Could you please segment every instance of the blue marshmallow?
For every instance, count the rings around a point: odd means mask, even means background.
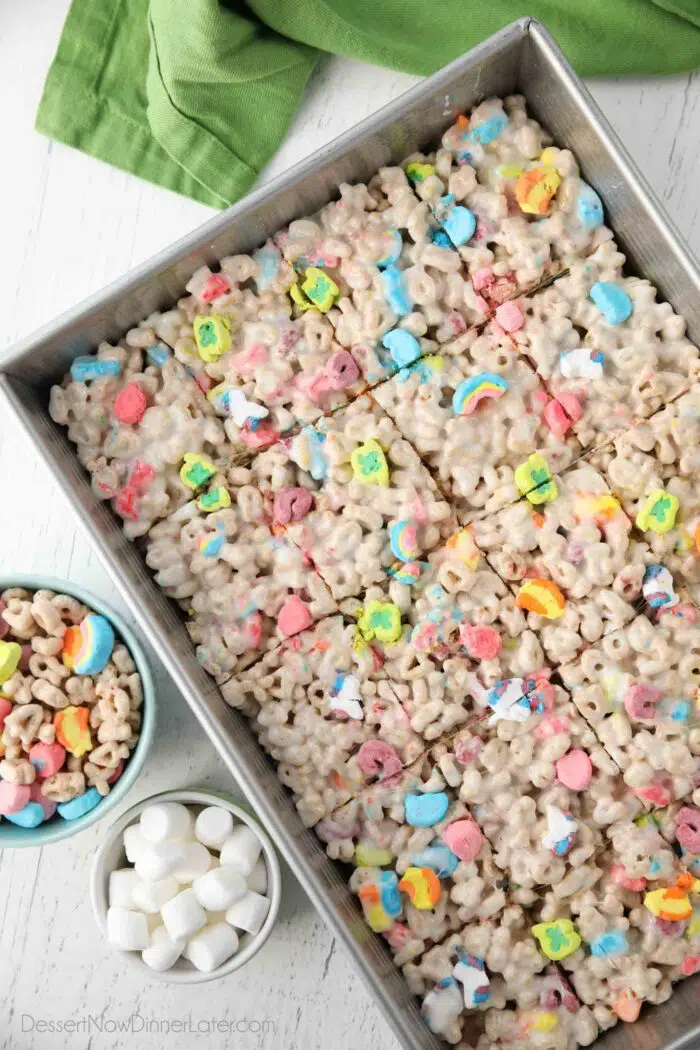
[[[70,369],[72,379],[77,382],[87,382],[107,376],[118,376],[122,368],[117,360],[101,360],[91,355],[77,357],[73,362]]]
[[[32,829],[37,827],[45,820],[45,813],[41,803],[30,801],[20,810],[14,813],[5,815],[5,819],[20,827]]]
[[[583,227],[588,230],[593,230],[600,227],[603,223],[604,218],[603,207],[600,197],[594,189],[587,184],[583,183],[578,195],[576,205],[577,215]]]
[[[631,299],[619,285],[611,282],[596,282],[589,293],[591,299],[603,315],[606,322],[611,325],[623,324],[631,315],[633,308]]]
[[[388,304],[397,316],[405,316],[411,313],[413,304],[406,287],[403,272],[394,264],[389,264],[381,274],[381,281],[384,294]]]
[[[382,344],[389,352],[394,363],[401,369],[415,362],[420,356],[420,345],[417,339],[410,333],[402,329],[392,329],[383,336]]]
[[[449,806],[449,800],[446,792],[436,792],[421,794],[408,794],[404,800],[406,820],[411,826],[425,828],[434,826],[443,819]]]
[[[418,867],[425,867],[430,868],[442,879],[449,877],[455,871],[460,859],[445,845],[437,840],[430,847],[412,856],[412,864]]]
[[[64,819],[69,821],[77,819],[87,814],[101,802],[102,797],[96,787],[92,787],[82,794],[67,802],[57,805],[57,813]]]

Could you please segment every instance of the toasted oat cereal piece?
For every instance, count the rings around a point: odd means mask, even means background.
[[[558,477],[551,477],[524,499],[490,517],[472,523],[473,537],[496,571],[510,584],[516,595],[516,605],[527,612],[527,626],[536,631],[547,656],[554,664],[571,660],[583,646],[618,628],[634,617],[650,555],[648,544],[633,530],[631,522],[599,472],[582,461]],[[528,476],[539,469],[533,457],[528,460]]]
[[[456,508],[462,524],[517,500],[520,493],[514,474],[517,467],[534,451],[541,455],[554,473],[563,470],[581,453],[576,438],[555,435],[546,424],[542,414],[549,397],[534,372],[494,332],[487,332],[473,343],[467,356],[442,355],[422,361],[375,389],[374,396],[417,449]]]
[[[676,616],[670,609],[654,625],[645,616],[639,616],[622,629],[606,636],[571,663],[562,665],[560,673],[578,709],[595,730],[600,740],[623,771],[625,782],[640,799],[657,807],[688,796],[694,790],[700,770],[700,735],[698,731],[696,697],[700,672],[700,628],[696,621]]]

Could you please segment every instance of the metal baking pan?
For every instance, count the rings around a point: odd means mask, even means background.
[[[89,352],[103,339],[115,340],[153,310],[164,308],[184,293],[184,285],[196,268],[232,253],[251,251],[290,220],[316,211],[335,195],[339,182],[367,181],[382,165],[396,163],[415,150],[432,148],[457,114],[489,96],[523,92],[533,113],[558,141],[575,151],[584,175],[602,196],[610,223],[634,270],[650,278],[688,323],[690,337],[700,342],[700,278],[681,240],[588,93],[542,25],[528,18],[515,22],[304,161],[78,307],[10,349],[0,359],[0,386],[5,402],[65,492],[137,622],[148,636],[209,737],[245,791],[318,910],[351,954],[405,1048],[436,1050],[443,1045],[423,1024],[415,1001],[381,940],[368,930],[338,868],[328,859],[313,834],[305,829],[243,717],[226,706],[211,678],[198,666],[189,638],[175,610],[153,582],[136,548],[125,538],[110,508],[96,499],[63,430],[51,422],[47,412],[49,385],[60,378],[76,356]],[[638,1050],[680,1049],[700,1045],[700,1024],[693,1020],[700,984],[692,979],[681,984],[668,1005],[646,1010],[636,1025],[620,1025],[600,1040],[607,1050],[634,1047]]]

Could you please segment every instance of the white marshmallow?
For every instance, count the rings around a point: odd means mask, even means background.
[[[160,913],[145,913],[145,917],[147,922],[149,937],[152,935],[155,929],[162,925],[162,918]]]
[[[166,840],[158,843],[146,843],[143,849],[137,855],[135,863],[135,869],[141,880],[154,881],[163,879],[185,864],[186,856],[185,850],[188,843]]]
[[[138,855],[146,846],[146,841],[141,833],[140,824],[133,824],[126,828],[123,834],[123,842],[127,860],[134,865]]]
[[[202,844],[211,849],[219,850],[224,842],[230,835],[233,829],[233,816],[230,811],[213,805],[202,810],[196,819],[194,829],[195,836]]]
[[[190,937],[206,924],[206,914],[197,900],[193,890],[190,888],[182,891],[162,906],[161,913],[164,924],[170,937],[174,940]]]
[[[108,941],[123,950],[129,951],[146,949],[149,944],[149,935],[146,917],[140,912],[120,907],[109,907],[107,913],[107,937]]]
[[[233,867],[246,878],[250,875],[261,853],[262,845],[254,831],[248,825],[242,824],[234,828],[233,832],[222,845],[220,854],[221,864],[225,866]]]
[[[138,881],[132,893],[133,906],[146,913],[158,913],[166,902],[170,900],[180,892],[180,885],[173,876],[167,876],[163,879],[152,881]]]
[[[172,873],[179,883],[193,883],[195,879],[208,871],[211,865],[212,857],[206,847],[197,841],[182,843],[183,853],[182,861],[173,869]]]
[[[221,922],[211,926],[208,926],[188,942],[188,956],[190,961],[198,970],[209,973],[219,967],[236,952],[239,942],[238,934],[225,922]]]
[[[263,895],[266,893],[268,880],[266,860],[264,856],[261,856],[256,863],[251,873],[246,880],[248,889]]]
[[[149,947],[142,952],[142,960],[151,968],[160,972],[170,969],[181,955],[185,945],[185,940],[173,940],[168,933],[165,925],[160,925],[152,932]]]
[[[233,926],[256,935],[262,927],[269,909],[269,899],[253,891],[249,891],[226,911],[226,921]]]
[[[247,889],[245,880],[241,874],[234,869],[224,866],[220,866],[205,873],[194,881],[192,887],[200,904],[208,911],[224,911],[245,894]]]
[[[157,843],[167,839],[189,839],[192,835],[192,816],[188,808],[179,803],[171,802],[167,803],[155,803],[142,811],[140,819],[140,830],[144,839],[152,843]]]
[[[139,876],[133,868],[123,868],[112,871],[109,876],[108,902],[110,907],[119,907],[129,909],[135,907],[132,897],[133,890],[139,883]]]

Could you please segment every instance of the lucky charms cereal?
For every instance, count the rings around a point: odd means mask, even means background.
[[[486,100],[448,126],[435,148],[381,169],[366,185],[340,185],[336,199],[244,253],[196,270],[179,302],[80,359],[51,394],[50,414],[66,427],[99,498],[110,501],[164,591],[178,603],[201,665],[213,675],[226,701],[247,719],[308,827],[346,872],[359,912],[402,969],[432,1033],[467,1050],[570,1050],[671,995],[672,983],[700,969],[700,610],[699,357],[681,319],[648,281],[629,273],[594,188],[586,183],[570,150],[558,147],[515,97]],[[47,733],[40,712],[28,762],[60,779],[92,766],[93,714],[75,683],[107,674],[94,663],[107,640],[89,616],[61,631],[67,695]],[[0,655],[6,705],[29,703],[17,624],[9,602],[3,616],[14,632]],[[69,773],[57,767],[53,735],[71,749]],[[1,799],[30,790],[18,779]]]
[[[33,592],[17,586],[4,591],[0,597],[0,804],[1,818],[24,828],[33,828],[57,815],[70,822],[95,808],[118,780],[138,740],[141,726],[142,685],[134,661],[107,618],[90,610],[75,598],[46,589]]]

